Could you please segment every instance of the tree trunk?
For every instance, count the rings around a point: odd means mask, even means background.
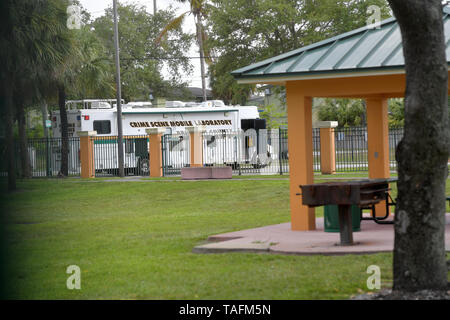
[[[398,165],[398,195],[395,216],[394,273],[394,290],[403,291],[416,291],[426,289],[445,290],[447,286],[447,270],[445,254],[445,186],[448,173],[447,163],[449,155],[449,130],[447,102],[448,69],[446,59],[441,0],[388,0],[391,6],[401,29],[405,60],[406,80],[404,137],[397,147],[396,154]]]
[[[49,137],[49,130],[46,124],[46,122],[48,119],[48,111],[47,104],[44,100],[41,105],[42,123],[44,130],[44,137],[47,138]]]
[[[51,156],[49,153],[49,128],[47,127],[48,113],[47,103],[48,102],[44,101],[41,106],[42,119],[43,123],[44,130],[45,144],[45,156],[46,172],[46,176],[49,177],[51,176],[51,167],[50,160]]]
[[[62,137],[61,145],[61,167],[59,172],[59,176],[64,176],[64,177],[68,176],[68,126],[67,113],[65,105],[66,98],[65,87],[63,84],[58,87],[58,102],[60,115],[61,127],[61,139]]]
[[[20,152],[21,170],[21,174],[22,178],[31,178],[32,174],[31,173],[31,166],[29,154],[28,149],[28,143],[26,131],[26,127],[25,110],[24,105],[22,101],[17,101],[17,118],[19,126],[19,144]]]
[[[12,191],[16,190],[16,177],[15,154],[15,149],[13,128],[14,124],[14,114],[12,86],[13,80],[9,76],[4,83],[4,89],[3,103],[5,104],[6,114],[6,132],[5,136],[6,140],[6,152],[8,167],[8,190]]]

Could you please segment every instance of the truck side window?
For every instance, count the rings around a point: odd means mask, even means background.
[[[111,124],[109,120],[100,120],[98,121],[94,121],[93,123],[93,127],[94,131],[97,131],[97,134],[110,134],[111,132]]]

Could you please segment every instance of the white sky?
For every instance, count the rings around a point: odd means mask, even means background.
[[[85,9],[91,13],[91,17],[94,19],[104,14],[104,10],[113,4],[113,0],[80,0],[80,2]],[[201,82],[200,63],[199,59],[191,59],[191,64],[193,65],[194,69],[192,74],[187,74],[183,75],[183,80],[188,81],[189,86],[200,87],[201,89]],[[182,3],[172,0],[157,0],[157,10],[165,9],[171,6],[176,10],[177,15],[189,10],[189,2]],[[119,2],[123,4],[128,3],[134,3],[142,5],[146,7],[149,13],[153,13],[153,0],[120,0]],[[184,32],[195,33],[195,27],[192,16],[187,16],[183,25]],[[191,48],[189,55],[195,57],[199,56],[198,49],[195,43]],[[167,71],[163,71],[164,77],[168,79],[169,75]],[[207,78],[206,84],[209,89],[209,82]]]

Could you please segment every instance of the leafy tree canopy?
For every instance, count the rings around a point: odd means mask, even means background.
[[[148,100],[151,92],[155,96],[168,96],[174,87],[181,87],[185,85],[181,77],[182,70],[187,73],[193,70],[186,55],[192,42],[192,36],[186,34],[179,28],[170,31],[162,43],[157,43],[156,39],[163,29],[174,17],[174,12],[170,10],[160,10],[154,15],[147,12],[145,7],[134,4],[122,5],[118,3],[120,57],[121,63],[122,97],[127,101]],[[95,35],[99,37],[107,50],[106,59],[114,62],[113,24],[113,13],[112,8],[108,8],[105,15],[96,19],[90,25]],[[167,82],[163,78],[162,71],[166,67],[172,76]]]
[[[318,107],[318,116],[319,120],[324,121],[338,121],[338,127],[344,127],[361,126],[365,125],[365,105],[363,100],[357,99],[352,100],[350,99],[336,99],[326,98]]]
[[[399,99],[390,99],[389,102],[389,126],[394,127],[403,127],[404,125],[404,99],[402,98],[403,99],[397,98]]]
[[[277,110],[275,106],[271,104],[270,104],[266,106],[265,105],[264,111],[260,112],[260,116],[262,119],[266,119],[266,125],[267,129],[277,129],[282,128],[284,124],[282,120],[285,116],[285,113],[278,110]]]
[[[370,5],[380,6],[382,18],[388,17],[390,12],[385,0],[373,0],[369,1],[355,0],[305,0],[301,1],[285,0],[211,0],[207,24],[209,37],[206,44],[209,48],[213,48],[218,56],[210,67],[211,86],[215,95],[223,100],[242,104],[247,98],[253,87],[248,85],[238,85],[229,72],[252,63],[284,53],[366,25],[368,17],[367,10]]]

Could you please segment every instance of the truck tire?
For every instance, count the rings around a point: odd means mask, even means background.
[[[143,158],[142,157],[139,161],[138,166],[138,171],[139,175],[144,176],[150,175],[149,174],[150,169],[149,166],[149,159]]]

